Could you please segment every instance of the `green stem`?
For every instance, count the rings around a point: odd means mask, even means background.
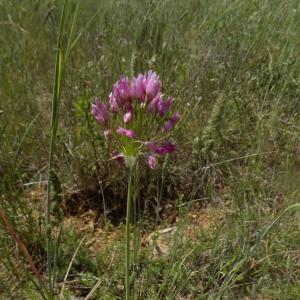
[[[138,222],[138,227],[135,225],[137,225],[138,217],[138,213],[140,212],[139,199],[138,199],[140,188],[139,184],[140,182],[139,162],[138,158],[135,164],[135,167],[133,177],[133,199],[132,199],[134,207],[133,206],[134,219],[133,226],[134,224],[134,228],[133,255],[132,262],[133,266],[135,266],[136,258],[137,260],[138,249],[140,242],[141,233],[140,222]],[[135,299],[135,282],[133,282],[132,289],[133,293],[132,294],[132,299]],[[132,269],[133,274],[134,274],[138,271],[134,268]]]
[[[131,214],[132,196],[132,184],[133,170],[134,166],[132,166],[131,168],[130,166],[130,171],[128,181],[127,202],[126,223],[126,258],[125,256],[126,262],[125,278],[126,296],[126,300],[130,300],[130,218]]]

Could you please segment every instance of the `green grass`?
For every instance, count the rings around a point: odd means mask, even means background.
[[[153,69],[162,77],[165,93],[174,95],[178,109],[184,112],[184,117],[176,133],[177,153],[155,172],[144,170],[141,175],[141,210],[136,220],[136,251],[133,272],[136,299],[296,299],[300,292],[299,257],[300,253],[299,212],[296,208],[287,212],[263,235],[272,223],[285,209],[300,201],[300,184],[300,39],[299,34],[300,8],[297,0],[209,1],[188,0],[156,1],[89,0],[76,2],[69,0],[66,5],[65,20],[61,36],[62,53],[69,59],[62,61],[63,75],[55,150],[51,164],[53,183],[51,197],[68,204],[67,210],[77,212],[77,216],[65,216],[57,261],[55,293],[59,293],[69,266],[72,262],[65,286],[65,300],[74,295],[85,297],[95,288],[90,299],[124,299],[124,223],[126,200],[126,180],[124,172],[111,162],[107,162],[108,152],[89,113],[91,100],[97,95],[105,100],[112,86],[122,72],[129,75]],[[55,132],[49,130],[57,41],[63,1],[0,1],[0,112],[0,172],[0,207],[28,249],[46,285],[47,253],[45,206],[49,161],[49,142]],[[37,282],[20,250],[0,222],[0,299],[42,299],[33,282]],[[176,218],[177,230],[167,256],[153,257],[152,245],[139,241],[155,230],[173,226]],[[214,226],[207,228],[191,217],[206,208],[214,217]],[[91,230],[85,216],[90,213],[89,208],[95,213],[96,226]],[[53,234],[56,238],[61,222],[53,222]],[[158,214],[157,204],[173,206]],[[193,238],[186,238],[186,229],[192,225]],[[73,259],[74,253],[84,235],[86,238]],[[103,202],[108,210],[103,218]],[[98,243],[103,244],[96,252]]]

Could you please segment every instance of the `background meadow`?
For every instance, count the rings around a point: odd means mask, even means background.
[[[126,172],[111,160],[103,138],[90,113],[91,102],[98,96],[106,100],[114,82],[123,74],[130,76],[153,69],[161,76],[165,93],[174,95],[176,108],[184,114],[175,134],[178,151],[160,163],[158,171],[143,169],[139,197],[134,210],[135,226],[133,280],[136,299],[298,299],[300,292],[300,238],[299,234],[300,160],[300,1],[260,0],[245,1],[195,0],[150,1],[98,0],[75,1],[69,0],[66,5],[61,41],[64,60],[58,131],[51,175],[52,190],[53,236],[58,237],[61,225],[60,244],[56,257],[57,265],[55,291],[58,296],[63,291],[62,299],[124,299],[124,220],[126,212]],[[43,299],[38,290],[46,280],[46,247],[45,204],[47,184],[51,113],[56,47],[63,1],[38,0],[0,1],[0,207],[9,223],[27,248],[41,279],[39,283],[11,232],[0,222],[0,299]]]

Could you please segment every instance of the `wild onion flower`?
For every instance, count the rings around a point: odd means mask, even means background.
[[[149,152],[151,153],[155,153],[161,156],[165,156],[164,155],[173,153],[177,150],[176,149],[175,145],[168,141],[163,141],[161,144],[157,145],[155,143],[151,142],[147,142],[145,143]]]
[[[145,90],[143,82],[144,78],[145,77],[141,74],[139,74],[137,78],[133,77],[130,83],[130,94],[132,99],[136,99],[142,101],[144,100],[145,96]]]
[[[117,113],[119,111],[121,104],[121,99],[119,91],[117,87],[115,85],[113,89],[114,90],[110,93],[109,97],[109,101],[110,107],[111,112]]]
[[[125,280],[126,300],[130,300],[130,225],[131,207],[134,196],[133,190],[138,181],[138,175],[139,159],[144,158],[147,165],[153,170],[157,169],[159,157],[174,153],[176,149],[175,145],[169,140],[172,130],[180,119],[180,113],[176,112],[170,115],[170,112],[173,101],[173,97],[169,96],[165,99],[161,89],[162,84],[158,75],[154,72],[150,70],[144,75],[140,74],[136,77],[129,78],[123,75],[113,86],[111,93],[109,94],[108,105],[99,100],[95,101],[91,108],[91,112],[97,123],[101,125],[102,133],[106,141],[109,145],[109,149],[114,149],[111,154],[113,159],[119,162],[121,165],[129,168],[128,179],[127,207],[126,218],[126,250],[125,254],[126,260]]]
[[[105,124],[107,120],[108,116],[107,110],[105,105],[102,101],[97,99],[95,103],[96,104],[92,104],[92,109],[91,111],[96,121],[101,124]]]
[[[121,77],[117,84],[117,88],[118,90],[122,101],[124,102],[128,100],[131,100],[130,83],[127,77],[123,76],[121,76]]]
[[[163,132],[167,132],[173,129],[176,124],[180,118],[181,116],[179,112],[175,112],[171,117],[170,119],[166,121],[163,127]]]
[[[155,113],[159,112],[158,111],[158,105],[162,100],[163,102],[163,94],[159,94],[161,93],[157,94],[155,98],[149,103],[147,108],[148,110],[148,112]]]
[[[124,114],[123,119],[124,123],[127,124],[131,122],[133,117],[133,109],[131,104],[130,103],[125,106],[127,106],[127,110],[126,108],[127,112]]]
[[[163,99],[160,99],[160,101],[158,101],[157,106],[157,110],[160,116],[164,116],[169,110],[173,102],[173,97],[169,96],[165,102]]]
[[[157,94],[160,90],[161,86],[161,82],[158,75],[154,72],[151,69],[144,77],[144,85],[146,94],[148,99],[152,100]]]
[[[128,167],[140,157],[144,157],[146,162],[151,169],[156,169],[159,157],[174,153],[176,149],[175,145],[170,141],[165,139],[170,137],[170,131],[173,129],[181,117],[178,111],[169,116],[173,101],[173,96],[165,97],[161,90],[162,84],[158,75],[151,70],[142,75],[141,73],[136,77],[129,78],[123,75],[120,78],[113,86],[108,98],[108,105],[97,99],[91,109],[92,114],[97,122],[103,127],[103,135],[106,139],[118,153]],[[116,158],[116,154],[111,153],[113,157]]]

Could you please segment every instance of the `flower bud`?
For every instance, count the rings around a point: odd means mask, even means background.
[[[122,127],[118,127],[116,131],[118,134],[129,137],[129,138],[133,138],[137,137],[136,133],[132,130],[123,128]]]
[[[153,170],[155,170],[157,167],[157,161],[156,157],[152,155],[148,155],[147,158],[147,163],[149,167]]]
[[[115,113],[117,113],[118,112],[120,108],[122,103],[119,91],[117,85],[115,84],[113,88],[113,90],[111,94],[110,92],[109,98],[110,110]]]
[[[153,71],[149,71],[146,75],[146,77],[144,80],[144,85],[146,94],[148,99],[151,100],[157,95],[160,90],[161,86],[161,81],[159,80],[159,76],[154,72]]]
[[[120,79],[117,83],[117,88],[119,92],[121,100],[124,102],[126,101],[130,101],[131,100],[131,96],[129,82],[127,77],[123,76],[122,75]]]
[[[143,83],[144,76],[141,74],[139,74],[137,78],[132,78],[130,85],[130,92],[131,96],[133,99],[137,99],[141,101],[143,101],[145,97],[145,91]]]
[[[175,112],[173,116],[168,120],[165,123],[163,127],[163,132],[167,132],[173,129],[176,124],[180,118],[181,116],[179,112]]]
[[[101,100],[97,100],[95,104],[92,104],[92,107],[91,112],[95,119],[99,124],[104,124],[107,122],[108,116],[107,110],[105,105]]]
[[[163,141],[159,147],[158,146],[155,152],[160,155],[162,156],[168,154],[170,154],[176,151],[176,149],[175,145],[168,141],[164,141],[164,143]]]
[[[170,154],[176,151],[176,149],[175,145],[168,141],[165,141],[160,144],[161,145],[156,145],[155,143],[151,142],[147,142],[145,143],[149,152],[151,153],[155,153],[161,156],[168,154]]]
[[[158,110],[158,105],[161,100],[162,102],[162,99],[163,95],[159,93],[149,104],[147,110],[149,111],[147,112],[156,113]]]
[[[124,116],[123,115],[123,120],[125,124],[127,124],[131,122],[133,117],[133,114],[131,109],[130,111],[126,112]]]
[[[164,116],[169,110],[173,102],[173,99],[170,95],[165,102],[162,98],[161,98],[159,102],[157,104],[157,110],[160,116]]]

